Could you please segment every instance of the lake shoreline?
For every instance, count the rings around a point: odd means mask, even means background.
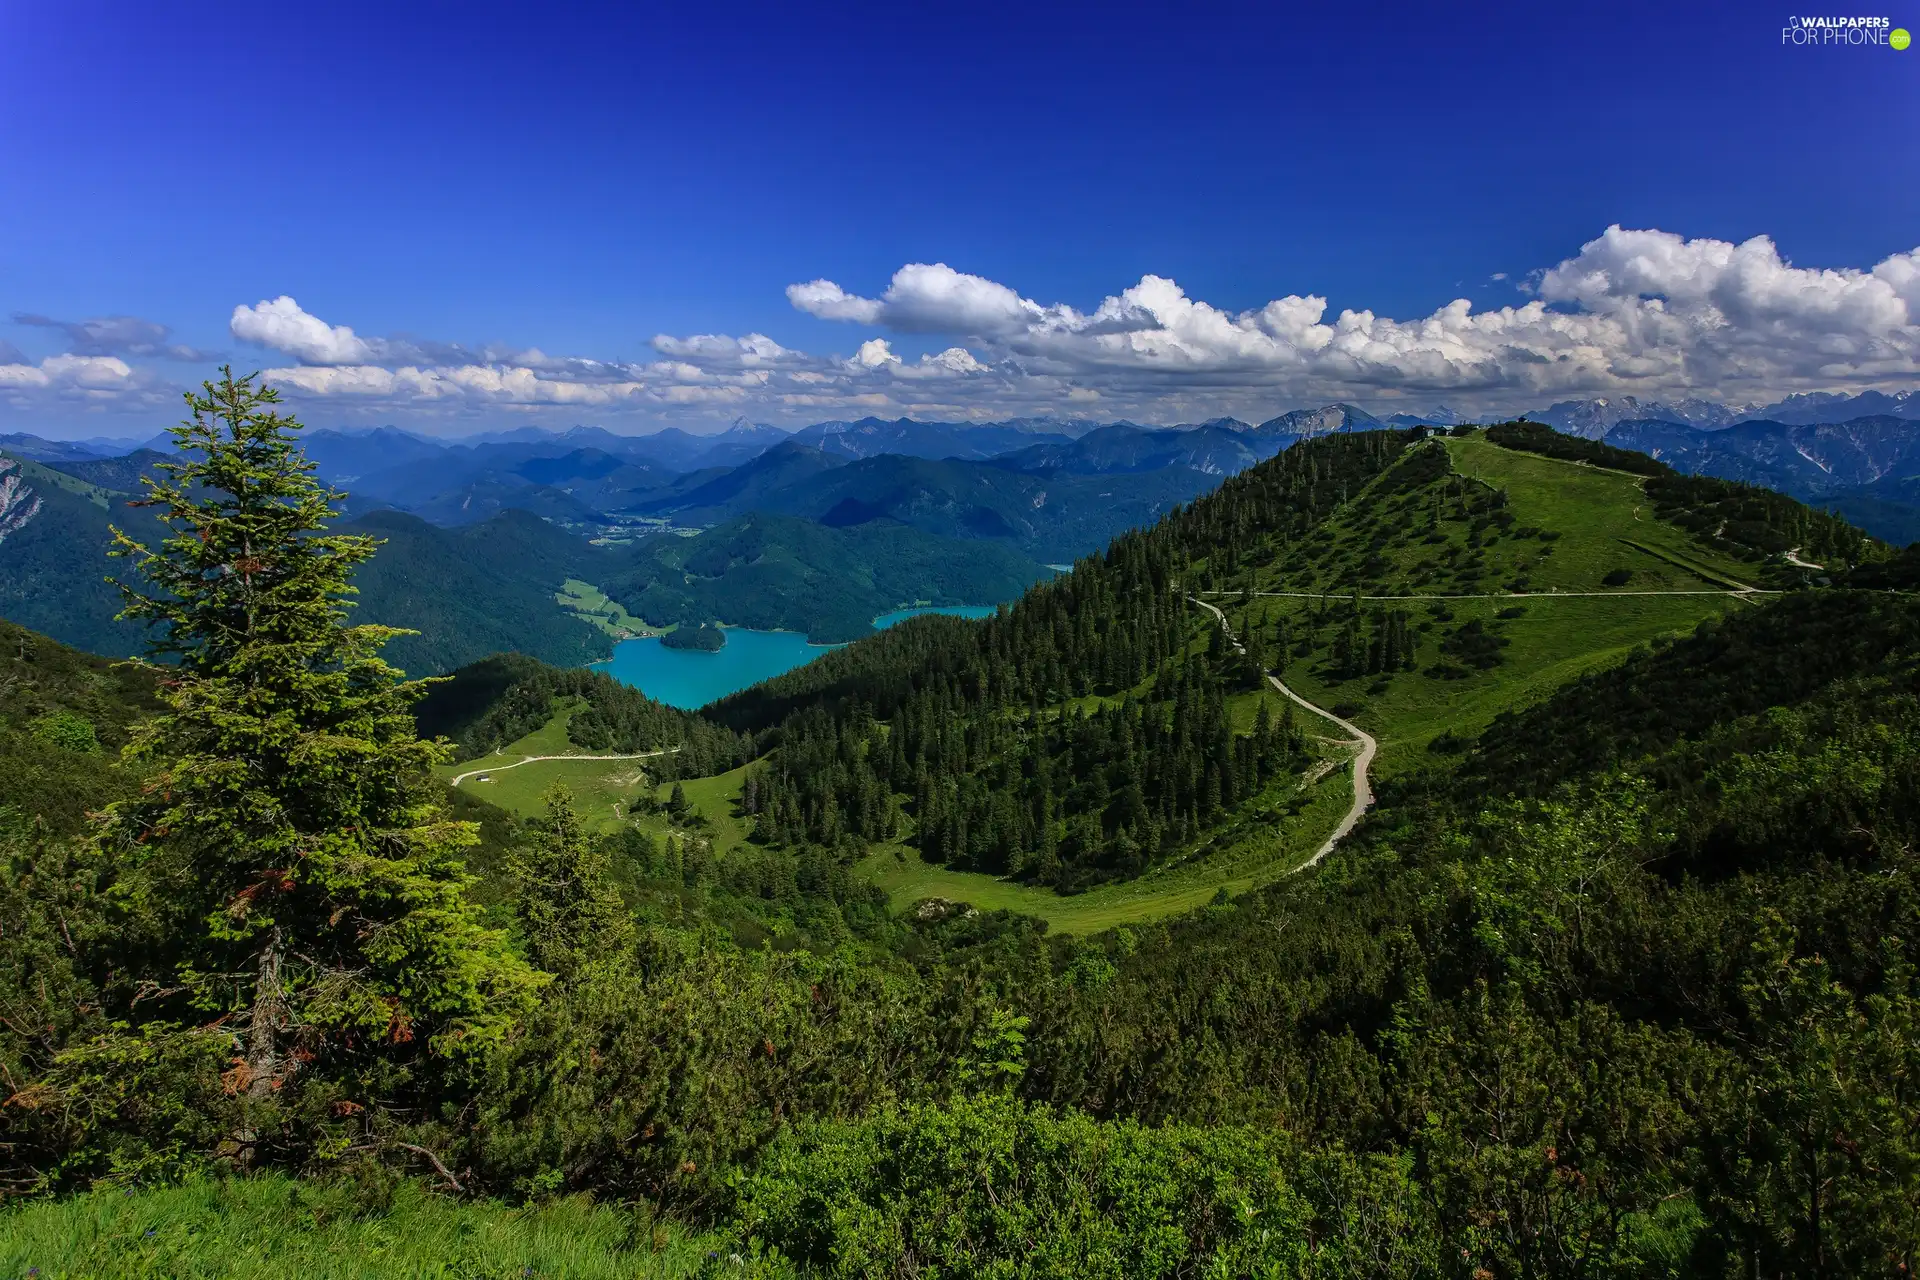
[[[793,670],[853,641],[814,643],[797,630],[726,626],[727,644],[718,651],[667,648],[659,636],[637,637],[617,641],[612,656],[587,665],[657,700],[684,710],[693,710],[747,687]],[[912,606],[883,613],[871,621],[877,633],[910,617],[934,614],[980,619],[994,615],[998,605],[965,605],[961,606]]]

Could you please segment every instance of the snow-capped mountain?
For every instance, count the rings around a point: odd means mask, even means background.
[[[1464,423],[1485,420],[1458,412],[1442,404],[1426,414],[1403,412],[1398,412],[1381,419],[1388,426],[1403,428],[1418,426],[1452,427]]]
[[[1752,415],[1716,402],[1692,398],[1673,401],[1645,401],[1629,395],[1623,396],[1563,401],[1523,415],[1532,420],[1545,423],[1565,433],[1600,440],[1615,426],[1624,421],[1666,421],[1702,429],[1722,428]]]
[[[1253,434],[1266,437],[1290,437],[1294,439],[1304,439],[1340,431],[1361,431],[1379,429],[1385,425],[1381,420],[1351,404],[1335,403],[1317,408],[1294,410],[1263,422],[1251,430]]]

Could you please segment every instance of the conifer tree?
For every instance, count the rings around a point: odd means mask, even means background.
[[[319,485],[297,442],[298,422],[276,411],[277,394],[227,370],[187,398],[189,417],[172,431],[179,459],[158,464],[143,505],[157,508],[168,534],[151,548],[116,530],[116,553],[140,569],[146,589],[121,583],[126,617],[152,628],[151,652],[174,663],[161,669],[161,712],[137,729],[128,757],[149,771],[142,795],[112,807],[98,837],[132,867],[132,890],[168,923],[181,989],[201,1013],[220,1016],[238,1040],[229,1089],[254,1103],[271,1097],[304,1068],[346,1067],[366,1055],[458,1054],[496,1041],[528,1004],[541,979],[482,923],[459,852],[477,842],[477,825],[447,818],[430,771],[448,749],[417,738],[410,708],[425,682],[407,682],[378,653],[397,628],[344,623],[352,571],[375,553],[372,539],[326,533],[341,494]]]
[[[515,906],[533,964],[565,981],[579,976],[595,959],[618,955],[632,939],[632,921],[612,882],[610,861],[583,829],[570,792],[558,783],[546,793],[547,817],[545,828],[511,855],[511,870],[521,889]]]

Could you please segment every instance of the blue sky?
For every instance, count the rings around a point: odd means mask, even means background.
[[[276,370],[309,422],[391,421],[447,430],[520,421],[598,421],[617,428],[904,413],[951,416],[1050,411],[1174,420],[1347,398],[1374,407],[1525,407],[1576,394],[1710,395],[1755,402],[1794,390],[1916,385],[1920,297],[1907,264],[1920,240],[1920,179],[1913,161],[1920,49],[1782,47],[1784,14],[1747,5],[1471,6],[840,6],[243,6],[0,5],[0,314],[43,321],[1,327],[0,425],[68,434],[121,433],[164,422],[209,355]],[[233,311],[284,298],[291,304],[249,323]]]

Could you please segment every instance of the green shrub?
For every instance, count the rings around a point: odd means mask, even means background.
[[[94,724],[80,715],[68,711],[60,710],[41,715],[30,722],[29,728],[34,737],[42,741],[79,754],[97,754],[101,750]]]
[[[1282,1173],[1282,1139],[1248,1128],[1149,1127],[1022,1105],[1005,1097],[982,1098],[885,1112],[855,1125],[804,1125],[775,1144],[754,1172],[737,1180],[740,1229],[829,1277],[861,1277],[918,1274],[949,1276],[1128,1278],[1198,1275],[1306,1275],[1313,1256],[1312,1209]]]

